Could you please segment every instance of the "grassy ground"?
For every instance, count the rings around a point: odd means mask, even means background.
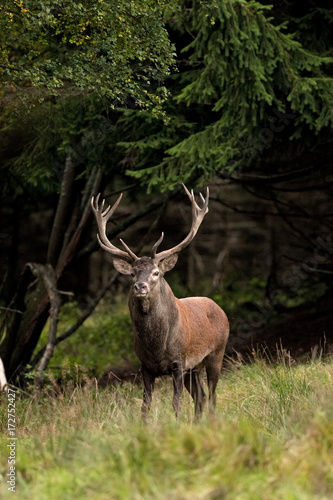
[[[146,425],[140,420],[141,388],[127,384],[120,387],[99,388],[92,379],[83,384],[69,380],[61,390],[55,389],[56,395],[44,395],[38,399],[16,394],[16,436],[15,449],[16,494],[19,499],[57,500],[62,499],[125,500],[202,500],[244,500],[273,499],[296,500],[333,499],[333,362],[326,361],[289,367],[284,363],[273,365],[259,360],[251,365],[239,364],[222,376],[219,384],[216,416],[210,419],[206,414],[199,423],[194,423],[192,417],[192,404],[188,395],[184,394],[182,417],[176,422],[171,409],[172,388],[169,379],[160,380],[157,385],[153,409]],[[12,498],[13,493],[7,490],[8,457],[7,396],[1,395],[1,471],[0,496],[4,499]]]

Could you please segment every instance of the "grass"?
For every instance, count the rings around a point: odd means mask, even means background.
[[[51,383],[56,394],[49,395],[50,389],[38,398],[16,395],[16,493],[20,499],[59,500],[85,499],[104,500],[223,500],[269,500],[273,499],[296,500],[333,499],[333,401],[332,394],[333,362],[329,360],[289,367],[283,363],[275,365],[258,360],[251,365],[233,364],[219,382],[216,414],[212,419],[206,414],[199,423],[194,423],[192,404],[188,395],[184,394],[182,415],[177,422],[171,408],[172,386],[170,379],[162,379],[157,382],[153,408],[147,424],[140,419],[141,387],[126,384],[117,387],[99,388],[94,379],[69,380],[60,388]],[[13,493],[7,490],[6,477],[8,471],[6,395],[2,395],[1,416],[1,471],[0,495],[2,499],[12,498]]]

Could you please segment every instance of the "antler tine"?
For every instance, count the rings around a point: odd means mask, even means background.
[[[153,257],[158,261],[162,260],[171,255],[175,253],[178,253],[182,250],[192,241],[196,234],[201,224],[204,217],[208,212],[209,193],[209,189],[207,186],[206,193],[206,198],[200,193],[201,200],[203,201],[203,206],[202,208],[196,203],[194,194],[192,189],[190,193],[184,184],[183,185],[185,191],[191,202],[192,208],[192,223],[191,228],[188,234],[183,241],[174,247],[168,250],[163,251],[157,254],[156,253],[157,246],[159,245],[162,240],[161,238],[153,247],[154,252]]]
[[[200,207],[198,205],[195,200],[195,195],[194,197],[193,188],[190,193],[184,184],[182,184],[192,204],[192,212],[201,211]],[[199,195],[204,205],[203,209],[208,210],[204,213],[206,214],[208,211],[209,191],[209,189],[207,185],[206,192],[206,200],[200,191]]]
[[[164,232],[162,232],[160,237],[157,242],[153,245],[151,253],[152,258],[155,258],[156,256],[156,252],[158,247],[162,241],[164,237]]]
[[[184,183],[182,183],[183,188],[184,188],[186,193],[191,200],[191,195],[193,195],[193,188],[191,191],[191,193],[190,193]]]
[[[103,199],[101,205],[99,205],[100,193],[99,193],[96,198],[92,197],[91,202],[91,206],[95,216],[98,227],[99,233],[97,236],[98,241],[101,247],[113,255],[129,262],[133,262],[137,258],[133,252],[129,249],[129,251],[125,252],[119,249],[112,244],[107,237],[106,232],[106,225],[108,221],[115,211],[119,204],[122,198],[123,194],[121,193],[115,203],[111,206],[109,206],[104,210],[105,199]]]
[[[134,253],[122,239],[120,239],[120,241],[128,253],[133,259],[134,260],[138,260],[139,258]]]

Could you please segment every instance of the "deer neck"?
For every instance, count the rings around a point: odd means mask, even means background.
[[[176,303],[175,297],[168,283],[162,278],[158,287],[155,287],[154,291],[146,298],[136,297],[131,291],[129,298],[129,307],[133,324],[137,332],[142,334],[149,335],[169,329],[169,325],[178,320],[178,309]]]

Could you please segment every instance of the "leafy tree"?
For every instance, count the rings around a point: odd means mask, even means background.
[[[35,95],[36,88],[40,90],[39,97],[49,93],[57,94],[69,92],[75,94],[84,91],[93,91],[107,98],[114,105],[124,100],[131,95],[140,106],[159,105],[164,97],[164,89],[156,84],[164,79],[173,63],[173,52],[162,18],[163,2],[148,0],[137,2],[133,0],[121,0],[114,2],[99,0],[98,2],[66,0],[16,0],[2,2],[0,9],[0,89],[4,92],[16,92],[24,88],[26,95]]]
[[[296,8],[292,12],[260,2],[227,0],[223,1],[181,2],[177,9],[169,9],[168,23],[178,43],[178,50],[185,58],[179,63],[180,73],[172,78],[170,85],[174,105],[167,104],[170,119],[169,126],[161,129],[160,125],[155,127],[156,133],[144,139],[150,124],[147,116],[148,124],[139,140],[127,143],[127,148],[136,148],[139,153],[136,168],[129,173],[134,177],[145,181],[151,186],[158,184],[166,188],[193,177],[206,181],[217,173],[227,175],[237,171],[250,170],[261,161],[266,150],[289,120],[292,124],[288,131],[288,136],[299,148],[298,138],[324,136],[330,133],[333,123],[332,37],[330,29],[332,10],[314,6],[310,0],[301,10],[299,17],[295,17]],[[156,156],[149,154],[156,146],[165,153],[156,160]],[[312,23],[315,18],[321,34],[316,38]]]

